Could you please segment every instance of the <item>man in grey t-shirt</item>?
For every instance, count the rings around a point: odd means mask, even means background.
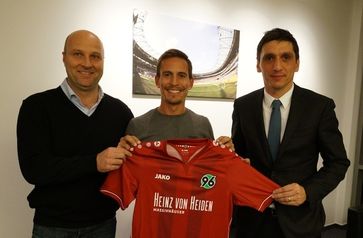
[[[120,139],[119,146],[129,149],[130,145],[135,145],[143,141],[149,141],[188,138],[205,138],[214,139],[213,130],[208,118],[197,114],[185,107],[185,101],[189,90],[192,88],[194,81],[192,74],[192,64],[187,55],[181,51],[176,49],[170,49],[163,53],[158,60],[157,69],[157,73],[155,77],[156,86],[160,89],[161,99],[160,106],[142,115],[131,120],[126,131],[126,136]],[[234,146],[230,137],[222,136],[216,140],[221,143],[234,150]]]

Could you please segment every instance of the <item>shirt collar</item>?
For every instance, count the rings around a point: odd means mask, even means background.
[[[279,99],[282,104],[283,107],[286,108],[288,107],[291,102],[291,99],[294,87],[294,83],[291,88],[282,96],[279,98],[275,98],[268,94],[265,88],[264,91],[264,103],[270,107],[271,107],[272,102],[276,99]]]
[[[61,85],[60,85],[63,91],[69,100],[73,100],[71,99],[76,98],[79,103],[81,103],[80,99],[75,93],[69,85],[66,77],[62,83]],[[104,95],[104,93],[100,85],[99,87],[99,93],[98,100],[96,104],[98,104],[100,102]]]

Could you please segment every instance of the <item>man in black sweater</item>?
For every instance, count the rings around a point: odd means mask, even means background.
[[[117,147],[120,138],[124,135],[127,124],[133,116],[132,112],[123,102],[104,93],[98,83],[103,73],[104,54],[102,42],[94,33],[85,30],[81,30],[72,33],[66,38],[63,55],[63,61],[68,76],[59,87],[33,95],[24,100],[18,116],[17,133],[18,152],[20,167],[24,178],[35,187],[28,197],[30,207],[35,209],[33,233],[33,238],[62,237],[87,237],[108,238],[115,237],[116,222],[115,213],[118,207],[114,201],[100,193],[99,189],[108,171],[119,169],[125,157],[130,155],[129,151]]]

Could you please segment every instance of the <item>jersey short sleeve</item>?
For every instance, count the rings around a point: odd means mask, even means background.
[[[126,209],[129,205],[135,198],[138,185],[137,181],[130,170],[133,166],[131,165],[124,165],[127,164],[132,164],[131,159],[130,161],[126,160],[119,170],[110,171],[105,181],[100,190],[104,194],[111,197],[118,202],[121,209]]]
[[[271,196],[273,190],[277,189],[280,186],[263,175],[251,166],[245,162],[238,159],[234,159],[231,163],[229,171],[229,177],[228,177],[232,192],[233,196],[233,204],[241,206],[249,206],[259,211],[263,211],[267,207],[270,205],[273,200]]]

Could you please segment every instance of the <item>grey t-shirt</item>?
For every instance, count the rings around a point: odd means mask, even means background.
[[[133,135],[137,137],[142,141],[151,141],[172,139],[195,138],[203,138],[214,139],[212,127],[209,121],[206,117],[199,115],[188,109],[183,114],[174,116],[161,114],[157,109],[153,109],[138,117],[133,118],[129,123],[125,134]]]

